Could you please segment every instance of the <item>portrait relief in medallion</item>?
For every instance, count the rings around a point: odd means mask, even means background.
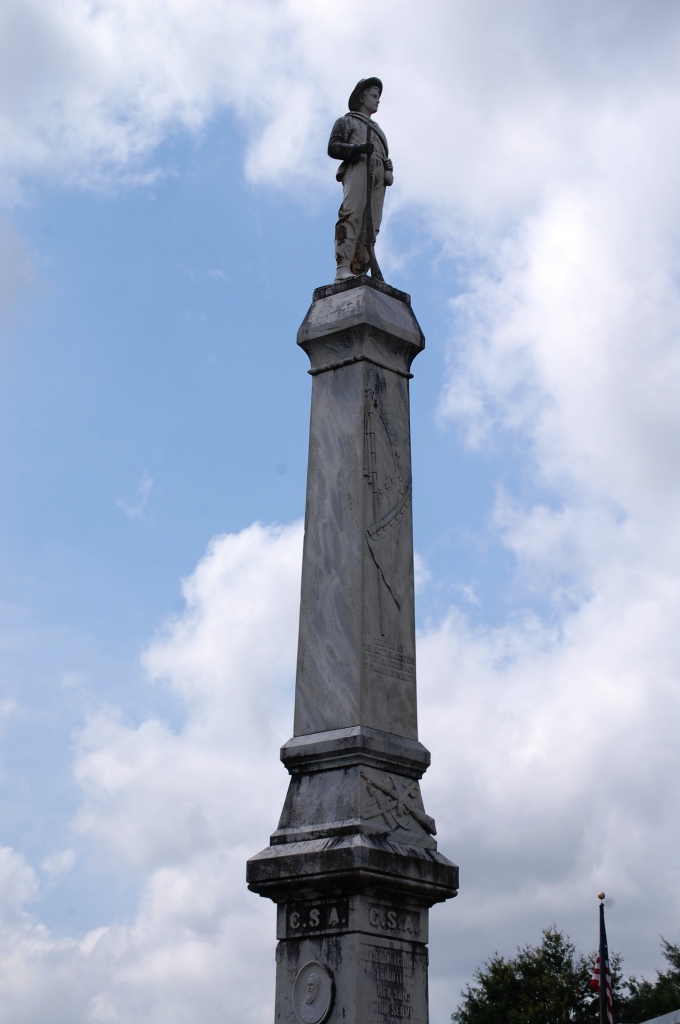
[[[318,961],[310,961],[301,968],[295,980],[293,987],[293,1004],[296,1016],[300,1024],[323,1024],[332,1009],[334,993],[333,977],[329,969]]]

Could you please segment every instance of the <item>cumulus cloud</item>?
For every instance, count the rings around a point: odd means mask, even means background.
[[[131,929],[110,931],[98,941],[99,957],[118,957],[107,992],[98,994],[91,1012],[93,1020],[179,1021],[198,1015],[209,1022],[239,1017],[257,1022],[271,1014],[272,988],[257,983],[270,967],[274,912],[244,887],[244,864],[248,856],[266,844],[276,822],[285,792],[287,778],[278,760],[278,748],[290,731],[302,533],[298,524],[284,528],[253,526],[239,534],[217,538],[184,587],[186,611],[168,622],[143,657],[147,672],[183,698],[187,720],[178,732],[157,720],[147,720],[134,727],[111,713],[94,717],[81,737],[76,773],[86,795],[77,823],[78,832],[98,841],[122,870],[135,869],[143,883],[139,912]]]
[[[139,481],[135,497],[131,502],[129,502],[119,497],[115,499],[115,504],[124,514],[128,519],[138,519],[143,518],[146,511],[153,486],[153,478],[145,471]]]
[[[298,117],[298,131],[281,133],[275,126],[285,107],[298,104],[303,115],[314,105],[312,83],[295,82],[294,68],[300,53],[295,31],[299,16],[286,5],[266,0],[203,0],[199,3],[119,0],[106,4],[69,0],[48,7],[38,2],[3,4],[0,60],[2,105],[0,111],[4,127],[2,170],[5,202],[20,200],[27,181],[36,178],[92,187],[121,182],[151,181],[160,170],[144,164],[144,158],[167,134],[180,129],[199,130],[216,110],[228,106],[249,123],[250,132],[264,128],[278,152],[277,162],[287,161],[307,131],[306,116]]]
[[[0,966],[0,1008],[9,1023],[37,1020],[56,1006],[64,1021],[172,1024],[196,1015],[209,1022],[227,1019],[268,1020],[273,1012],[274,907],[245,890],[244,861],[265,844],[281,809],[286,783],[277,748],[290,732],[302,531],[298,524],[286,528],[253,526],[236,535],[217,537],[184,587],[185,609],[165,623],[143,657],[149,677],[181,698],[186,720],[177,729],[154,717],[133,723],[111,709],[94,715],[79,737],[75,769],[84,799],[73,833],[96,847],[101,869],[138,878],[140,897],[132,921],[106,922],[78,939],[52,934],[39,923],[33,905],[40,894],[35,874],[17,852],[0,850],[0,911],[5,961]],[[434,752],[434,764],[423,785],[428,809],[437,816],[441,847],[463,863],[463,886],[457,901],[433,911],[433,1019],[445,1020],[464,979],[492,944],[507,949],[551,920],[567,926],[587,949],[594,939],[587,908],[593,894],[605,883],[630,910],[617,924],[617,939],[644,946],[643,931],[654,946],[659,928],[672,935],[677,916],[678,868],[667,852],[677,847],[678,768],[677,654],[670,659],[668,639],[677,616],[679,591],[652,579],[633,605],[617,578],[550,628],[533,615],[494,629],[474,628],[456,609],[418,637],[421,735]],[[71,847],[48,858],[43,866],[50,876],[68,870],[76,856]]]
[[[436,914],[432,945],[436,980],[454,1004],[460,969],[469,974],[485,948],[509,950],[553,921],[568,929],[585,950],[595,946],[592,909],[594,894],[602,887],[617,900],[610,922],[615,947],[625,953],[628,970],[651,969],[657,958],[658,933],[677,935],[679,868],[669,853],[680,839],[677,814],[679,760],[674,740],[679,724],[677,693],[680,653],[675,625],[680,607],[677,583],[653,577],[633,597],[615,574],[608,584],[550,626],[530,614],[497,629],[473,628],[460,612],[452,610],[442,624],[419,638],[421,733],[433,750],[433,764],[426,785],[443,840],[464,865],[461,894],[452,910]],[[461,953],[456,969],[443,963],[442,952],[456,947]],[[459,945],[461,934],[472,944],[473,956]]]
[[[78,940],[52,935],[24,906],[40,895],[35,874],[18,853],[0,849],[0,913],[5,959],[0,965],[0,1016],[7,1022],[50,1020],[104,1024],[115,1022],[173,1024],[190,1019],[263,1021],[273,1014],[273,987],[266,982],[271,974],[275,922],[274,906],[246,891],[245,859],[266,844],[282,807],[287,777],[278,759],[278,748],[290,733],[300,577],[302,528],[296,524],[285,527],[252,526],[237,535],[218,537],[184,586],[185,610],[165,624],[143,658],[150,677],[180,696],[187,716],[177,731],[155,718],[132,724],[111,709],[94,715],[79,737],[75,771],[84,795],[74,834],[96,846],[108,871],[138,878],[140,895],[137,913],[129,923],[105,922]],[[69,870],[76,857],[73,848],[52,854],[43,865],[50,877]]]
[[[515,103],[516,116],[533,110],[541,118],[517,117],[517,133],[537,162],[526,174],[527,192],[497,189],[497,230],[478,233],[480,260],[451,304],[454,332],[440,410],[443,425],[454,421],[473,450],[504,444],[524,452],[533,484],[520,495],[499,488],[492,527],[516,562],[514,614],[500,629],[474,625],[455,610],[422,638],[419,650],[423,695],[422,726],[438,738],[431,782],[472,869],[468,902],[463,888],[459,907],[467,934],[494,932],[494,944],[507,949],[551,919],[568,926],[584,946],[590,944],[583,900],[599,887],[617,892],[617,942],[632,969],[653,970],[658,932],[677,935],[678,872],[667,851],[677,845],[677,773],[673,735],[678,727],[679,503],[677,387],[680,383],[680,308],[677,283],[678,193],[676,132],[680,95],[663,32],[675,39],[679,23],[664,6],[644,25],[637,20],[642,8],[629,4],[618,23],[598,16],[581,23],[581,52],[552,43],[535,51],[533,70],[543,66],[544,84],[535,103]],[[513,224],[501,225],[508,196],[518,214]],[[517,593],[539,608],[540,614],[522,612]],[[518,163],[503,167],[519,183]],[[572,63],[572,82],[564,78],[566,56]],[[451,916],[446,943],[457,933]],[[531,143],[538,126],[542,145]],[[632,53],[642,58],[631,72]]]
[[[329,116],[345,103],[349,84],[373,67],[387,83],[382,116],[402,168],[397,180],[410,200],[446,200],[450,215],[514,221],[540,197],[548,180],[583,182],[592,179],[590,143],[595,139],[602,155],[637,145],[635,126],[626,132],[628,114],[644,112],[667,125],[666,145],[673,146],[678,74],[675,56],[679,24],[671,6],[630,2],[593,9],[588,3],[542,5],[535,0],[509,6],[490,0],[476,4],[433,2],[424,9],[384,0],[370,6],[351,0],[339,7],[307,0],[202,0],[198,3],[114,0],[108,4],[63,0],[57,7],[11,0],[3,6],[2,117],[7,131],[2,163],[7,182],[33,175],[84,183],[130,174],[163,136],[179,128],[199,130],[218,109],[229,108],[241,119],[250,143],[248,170],[253,177],[278,180],[326,165],[324,151],[314,155]]]
[[[72,848],[68,848],[63,850],[53,852],[43,859],[42,866],[47,875],[53,877],[57,877],[70,871],[74,864],[76,859],[76,851]]]

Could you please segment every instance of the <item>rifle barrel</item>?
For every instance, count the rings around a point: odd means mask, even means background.
[[[376,259],[374,250],[375,238],[373,225],[372,208],[373,177],[372,168],[372,153],[366,153],[367,165],[367,190],[365,214],[365,233],[366,231],[365,243],[369,258],[370,264],[371,276],[382,282],[384,279]],[[367,134],[366,138],[367,144],[371,144],[371,125],[369,119],[367,125]]]

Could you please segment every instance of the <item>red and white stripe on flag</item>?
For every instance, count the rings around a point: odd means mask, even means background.
[[[598,952],[596,959],[592,977],[590,983],[592,987],[599,991],[600,977],[600,956]]]
[[[606,968],[606,992],[607,1014],[607,1020],[608,1024],[613,1024],[613,1015],[612,992],[611,976],[609,968],[609,964],[607,961]],[[599,992],[600,984],[600,956],[598,952],[590,985]]]

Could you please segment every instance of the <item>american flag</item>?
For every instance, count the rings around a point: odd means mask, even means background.
[[[600,1024],[613,1024],[612,993],[612,986],[605,926],[604,919],[604,906],[601,902],[600,907],[600,949],[597,955],[593,973],[590,983],[593,988],[600,993]],[[605,965],[605,985],[603,994],[601,987],[601,965],[603,961]]]

